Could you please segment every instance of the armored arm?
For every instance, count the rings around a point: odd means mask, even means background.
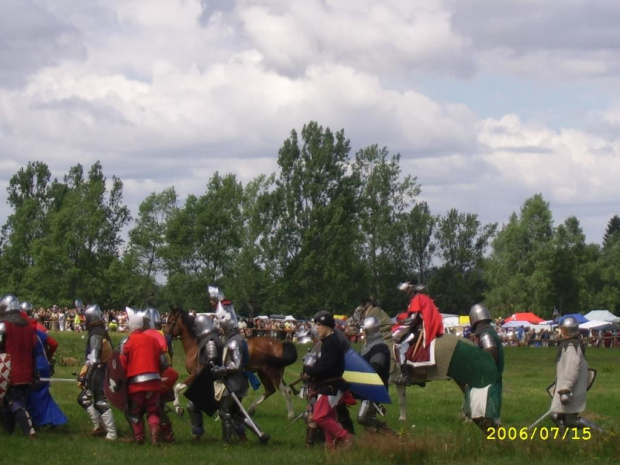
[[[230,374],[242,372],[243,368],[243,357],[241,343],[240,341],[234,339],[229,342],[227,347],[228,351],[227,355],[226,360],[223,361],[225,369],[227,374]]]
[[[101,362],[101,356],[103,345],[103,336],[94,334],[89,339],[89,352],[86,361],[87,371],[84,377],[84,383],[88,390],[90,389],[91,379],[95,371],[99,366]]]
[[[499,350],[494,340],[491,335],[487,333],[483,333],[480,337],[478,342],[480,347],[485,351],[491,355],[497,364],[499,361]]]

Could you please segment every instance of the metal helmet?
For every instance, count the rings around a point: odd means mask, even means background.
[[[563,338],[571,338],[577,336],[579,333],[579,324],[576,318],[572,317],[567,317],[563,319],[560,325],[561,330]]]
[[[224,300],[219,302],[217,306],[216,315],[218,319],[219,324],[223,331],[227,333],[234,329],[238,327],[238,321],[234,309],[232,302],[228,300]]]
[[[0,315],[7,313],[16,312],[20,311],[20,306],[19,301],[15,295],[11,294],[6,294],[0,301]]]
[[[397,287],[398,290],[405,292],[409,292],[418,293],[424,290],[427,287],[423,284],[415,284],[410,281],[405,281],[407,282],[400,283]]]
[[[84,313],[85,315],[85,321],[87,325],[94,325],[99,324],[104,322],[103,314],[100,308],[96,303],[87,307]]]
[[[480,304],[476,304],[471,307],[469,314],[470,324],[473,329],[478,322],[487,321],[491,321],[492,319],[490,314],[487,308]]]
[[[225,297],[222,290],[218,287],[217,286],[209,285],[208,287],[208,291],[210,299],[215,301],[217,302],[221,301],[225,299]]]
[[[194,324],[195,333],[198,338],[205,336],[213,332],[217,332],[217,328],[213,322],[211,317],[205,313],[200,313],[195,317]]]
[[[148,318],[147,327],[153,329],[161,329],[162,325],[159,311],[153,307],[148,307],[145,311],[145,317]]]
[[[148,327],[145,316],[145,312],[140,310],[136,310],[129,307],[125,308],[128,318],[128,327],[130,331],[146,329]]]
[[[81,311],[83,308],[83,304],[81,300],[82,299],[77,298],[74,303],[75,309],[78,309],[76,310]]]
[[[368,337],[374,336],[379,332],[380,328],[380,324],[377,318],[372,316],[365,318],[362,324],[362,328]]]
[[[33,309],[32,303],[25,301],[23,302],[22,302],[20,306],[21,310],[27,314],[28,316],[32,315]]]

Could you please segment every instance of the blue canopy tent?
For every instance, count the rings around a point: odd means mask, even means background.
[[[574,314],[569,314],[563,315],[557,319],[557,324],[561,324],[563,320],[569,317],[573,317],[577,320],[578,324],[582,324],[588,322],[589,320],[582,315],[578,313],[572,313]]]

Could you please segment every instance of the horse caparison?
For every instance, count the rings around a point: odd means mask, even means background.
[[[258,405],[273,394],[279,389],[286,399],[288,419],[294,417],[292,397],[293,393],[291,388],[283,379],[285,367],[295,363],[297,359],[297,351],[295,345],[290,342],[284,342],[266,337],[256,337],[248,339],[249,361],[246,369],[256,373],[264,387],[264,393],[249,407],[248,412],[253,413]],[[193,327],[193,322],[190,316],[182,311],[172,311],[164,327],[164,332],[174,338],[180,338],[185,354],[185,366],[189,376],[183,381],[184,385],[189,386],[197,374],[199,369],[197,339]]]

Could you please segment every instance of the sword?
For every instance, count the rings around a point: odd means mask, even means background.
[[[265,444],[269,441],[270,437],[269,435],[261,431],[259,428],[249,415],[239,399],[232,389],[229,386],[226,379],[222,377],[222,381],[233,399],[238,406],[240,410],[244,417],[244,424],[255,434],[256,434],[261,444]]]
[[[39,381],[46,382],[67,382],[78,383],[78,380],[74,378],[39,378]]]
[[[303,418],[307,415],[307,410],[304,410],[288,424],[285,428],[285,430],[289,429],[290,427],[298,421]]]
[[[548,416],[552,413],[550,408],[549,412],[548,410],[545,414],[544,413],[541,417],[528,427],[528,429],[531,429],[537,425]]]
[[[376,409],[377,413],[379,413],[380,416],[385,416],[385,414],[383,410],[376,404],[378,403],[372,402],[371,401],[372,406]]]

